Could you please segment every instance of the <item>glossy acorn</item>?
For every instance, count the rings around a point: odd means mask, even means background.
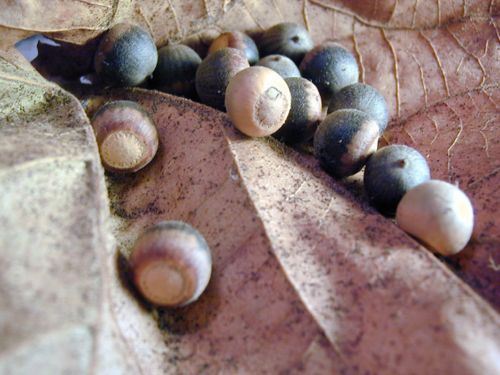
[[[95,114],[92,120],[92,123],[103,166],[107,171],[119,173],[124,173],[135,172],[146,166],[154,157],[158,148],[158,135],[157,130],[151,118],[145,110],[138,104],[131,101],[122,100],[110,102],[101,107]]]
[[[259,60],[257,65],[267,67],[275,71],[279,74],[284,78],[297,77],[301,77],[300,72],[296,64],[289,58],[285,56],[273,54],[265,57]]]
[[[129,260],[133,281],[137,289],[146,300],[158,306],[173,307],[184,306],[198,299],[209,283],[212,266],[211,252],[203,236],[194,228],[188,224],[180,221],[163,221],[149,228],[138,238],[133,247]]]
[[[326,102],[336,93],[346,86],[357,83],[359,78],[359,70],[356,59],[347,49],[336,43],[330,42],[326,42],[314,48],[306,54],[299,67],[303,77],[312,81],[318,88],[323,98]]]
[[[371,156],[366,164],[363,178],[365,190],[371,203],[380,211],[388,215],[394,215],[398,204],[406,192],[423,182],[430,180],[430,171],[426,158],[416,150],[410,147],[403,145],[390,145],[380,149]]]
[[[174,95],[183,96],[192,96],[195,92],[195,77],[197,69],[202,60],[198,54],[192,49],[186,45],[179,44],[175,45],[168,45],[159,49],[158,54],[158,63],[152,75],[152,84],[154,88]]]
[[[322,121],[318,127],[314,136],[314,154],[319,161],[321,166],[325,171],[334,176],[340,178],[352,175],[361,170],[369,156],[377,149],[379,134],[379,129],[375,120],[365,113],[354,109],[338,110],[330,114]]]
[[[296,23],[289,22],[285,22],[273,26],[264,32],[259,43],[259,47],[262,55],[265,56],[273,54],[277,54],[286,56],[293,60],[297,64],[299,64],[306,53],[312,49],[314,45],[311,37],[308,31],[303,26]]]
[[[396,223],[405,231],[422,241],[434,251],[446,256],[456,254],[466,246],[472,235],[474,223],[474,216],[472,204],[466,194],[456,186],[446,182],[437,180],[431,180],[418,185],[406,193],[398,205],[396,215]]]
[[[115,86],[135,86],[145,81],[148,76],[152,74],[156,66],[158,58],[157,50],[154,41],[149,33],[140,27],[136,25],[125,23],[119,23],[106,32],[103,38],[100,42],[94,57],[94,67],[97,73],[105,83]]]
[[[239,31],[232,31],[223,33],[214,40],[211,44],[208,51],[209,54],[224,48],[233,48],[238,49],[244,52],[247,59],[250,65],[256,64],[259,59],[259,52],[256,45],[254,41],[251,37],[244,33]]]
[[[328,109],[328,113],[341,109],[354,108],[366,112],[376,120],[379,125],[381,135],[383,133],[387,126],[389,115],[387,104],[385,98],[373,87],[369,85],[361,83],[354,83],[354,84],[344,87],[331,98]]]
[[[240,50],[232,48],[224,48],[209,55],[203,60],[196,71],[195,82],[196,91],[202,103],[224,111],[224,102],[226,89],[230,80],[235,74],[244,69],[249,67],[248,61],[244,53]]]
[[[291,94],[291,108],[287,118],[284,124],[273,136],[278,139],[288,144],[304,143],[312,138],[316,129],[322,118],[322,103],[320,94],[316,86],[306,79],[299,77],[285,78]]]
[[[246,135],[254,137],[260,137],[270,135],[280,128],[284,123],[290,110],[291,102],[291,95],[288,86],[282,77],[274,71],[268,68],[259,66],[254,66],[241,71],[234,76],[229,83],[226,93],[225,102],[227,113],[236,128]]]

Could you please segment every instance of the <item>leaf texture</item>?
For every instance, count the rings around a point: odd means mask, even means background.
[[[133,239],[146,227],[164,219],[184,220],[196,226],[205,236],[214,254],[215,273],[208,291],[199,303],[176,313],[160,312],[160,324],[170,337],[166,344],[171,350],[197,353],[174,362],[181,373],[197,373],[206,368],[214,372],[239,372],[278,373],[312,365],[307,355],[311,343],[322,342],[322,350],[329,354],[321,362],[338,373],[364,373],[375,370],[377,374],[455,373],[462,374],[496,372],[497,363],[490,360],[499,354],[495,338],[499,322],[497,314],[429,253],[404,234],[391,222],[360,202],[340,184],[322,173],[315,161],[269,140],[250,140],[236,132],[225,116],[203,106],[155,93],[137,90],[130,93],[121,92],[113,97],[137,100],[150,111],[159,130],[161,142],[159,155],[150,167],[131,178],[109,180],[117,239],[126,258]],[[457,352],[465,353],[456,359]]]
[[[114,318],[109,307],[108,286],[115,277],[111,259],[112,241],[105,224],[109,211],[102,171],[92,131],[79,103],[75,98],[42,78],[10,50],[0,56],[0,153],[1,157],[0,172],[0,220],[2,231],[0,238],[2,273],[0,283],[0,324],[2,335],[0,369],[1,374],[63,373],[82,374],[91,371],[104,373],[108,364],[126,374],[131,368],[124,350],[124,343],[117,339]]]
[[[420,374],[425,373],[486,374],[500,372],[498,298],[500,232],[498,223],[500,150],[498,133],[499,71],[498,4],[494,1],[432,0],[381,0],[370,2],[331,0],[260,1],[240,0],[53,1],[49,13],[45,1],[0,1],[0,28],[3,38],[0,44],[0,221],[2,225],[0,261],[4,266],[0,284],[0,373],[96,373],[245,373]],[[477,218],[473,238],[464,252],[442,262],[369,207],[363,196],[325,175],[310,156],[301,155],[270,140],[248,140],[235,132],[225,115],[192,102],[145,90],[118,91],[108,97],[137,99],[153,113],[161,135],[160,152],[149,167],[132,177],[107,177],[108,199],[91,127],[76,99],[34,72],[9,46],[19,38],[40,32],[68,41],[84,44],[115,23],[126,20],[148,27],[158,45],[185,39],[198,44],[201,52],[213,36],[225,29],[247,30],[258,40],[260,31],[282,20],[300,22],[309,29],[316,43],[335,39],[353,51],[360,65],[360,80],[378,88],[388,100],[392,120],[384,136],[384,143],[403,143],[415,147],[427,157],[434,177],[456,183],[471,197]],[[156,310],[141,301],[129,284],[124,264],[132,243],[143,228],[162,219],[182,219],[194,224],[206,237],[215,254],[215,273],[206,293],[197,304],[175,311]]]

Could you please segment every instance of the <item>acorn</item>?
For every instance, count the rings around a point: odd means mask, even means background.
[[[474,216],[472,204],[466,194],[456,186],[446,182],[437,180],[431,180],[418,185],[406,193],[398,205],[396,215],[396,222],[402,229],[428,245],[433,251],[446,256],[456,254],[464,248],[472,236],[474,221]]]
[[[223,33],[212,42],[209,48],[208,52],[209,54],[219,50],[227,47],[232,48],[238,49],[244,52],[247,59],[250,65],[254,65],[259,59],[259,52],[255,43],[251,37],[244,33],[239,31],[232,31]]]
[[[366,112],[376,120],[380,129],[380,134],[382,134],[387,126],[389,116],[388,107],[385,98],[373,87],[369,85],[361,83],[354,83],[354,84],[344,87],[334,95],[330,101],[328,109],[328,113],[341,109],[354,108]]]
[[[168,45],[159,49],[158,54],[158,63],[153,73],[152,80],[153,87],[165,92],[175,95],[182,96],[192,96],[195,92],[195,75],[198,67],[202,60],[198,54],[192,49],[186,45],[178,44],[176,45]]]
[[[291,96],[289,88],[283,78],[276,72],[268,68],[259,66],[255,66],[243,70],[236,74],[231,80],[227,88],[225,102],[227,113],[235,126],[243,133],[249,136],[256,137],[260,137],[269,135],[273,133],[283,125],[289,113],[291,104]]]
[[[418,151],[410,147],[403,145],[390,145],[380,149],[371,156],[367,162],[364,173],[364,186],[369,199],[374,206],[380,211],[388,215],[394,215],[398,204],[405,193],[417,185],[430,180],[430,170],[426,160]]]
[[[158,58],[157,50],[154,41],[149,33],[139,26],[126,23],[119,23],[111,28],[105,35],[99,44],[94,57],[94,68],[103,81],[108,84],[118,86],[135,86],[141,84],[148,76],[152,74],[156,66]]]
[[[195,85],[198,95],[203,103],[224,111],[224,101],[226,89],[230,79],[237,73],[242,70],[249,67],[249,64],[244,53],[240,50],[232,48],[225,48],[208,55],[201,63],[196,72],[195,81]]]
[[[275,25],[264,32],[259,44],[260,50],[263,56],[266,56],[272,54],[278,54],[287,56],[297,64],[299,64],[306,53],[312,49],[314,45],[311,37],[308,31],[301,25],[290,22],[286,22]]]
[[[304,78],[298,77],[285,78],[291,94],[291,108],[287,118],[284,124],[273,136],[283,142],[290,144],[302,143],[306,142],[312,138],[316,129],[322,118],[322,104],[321,97],[318,90],[314,84]]]
[[[273,54],[263,58],[258,61],[257,65],[267,67],[275,71],[279,74],[284,78],[295,77],[301,77],[300,72],[296,64],[289,58],[285,56]]]
[[[142,296],[148,301],[158,306],[177,307],[186,305],[198,299],[209,283],[212,266],[211,252],[203,236],[194,228],[188,224],[180,221],[163,221],[147,229],[136,241],[129,259],[134,284]]]
[[[84,97],[80,100],[80,103],[86,114],[89,119],[93,118],[93,117],[98,110],[107,102],[107,98],[97,95],[92,95]]]
[[[138,104],[131,101],[122,100],[110,102],[101,107],[95,114],[92,120],[92,124],[96,137],[97,144],[99,149],[102,164],[107,171],[122,173],[135,172],[146,166],[154,157],[158,148],[158,135],[157,130],[149,114]]]
[[[312,81],[318,88],[323,98],[327,101],[336,93],[344,87],[358,82],[359,71],[356,59],[347,49],[336,43],[330,42],[326,42],[314,48],[305,56],[300,65],[300,70],[303,77]]]
[[[361,111],[354,109],[347,109],[334,112],[328,115],[319,125],[314,136],[314,154],[319,161],[322,168],[330,174],[336,177],[344,177],[352,175],[361,170],[369,156],[376,150],[379,136],[379,129],[376,121],[367,114]]]

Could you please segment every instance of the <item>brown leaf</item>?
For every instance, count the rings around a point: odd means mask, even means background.
[[[314,161],[268,140],[248,140],[235,133],[224,115],[187,101],[140,90],[115,93],[116,97],[137,99],[152,111],[160,129],[162,146],[153,164],[136,176],[108,179],[112,213],[110,229],[104,223],[107,213],[102,176],[90,128],[76,100],[40,77],[10,51],[0,58],[0,120],[7,125],[1,128],[0,219],[6,235],[0,236],[3,249],[17,249],[0,253],[5,272],[0,283],[2,332],[7,332],[1,344],[0,372],[35,373],[43,363],[48,372],[142,373],[247,372],[420,374],[425,373],[481,374],[498,372],[498,315],[479,295],[498,308],[498,197],[500,151],[494,125],[498,115],[498,9],[495,1],[419,0],[380,0],[369,3],[334,0],[211,1],[94,1],[54,2],[50,14],[42,10],[43,1],[1,3],[0,26],[5,33],[1,46],[11,45],[19,36],[42,31],[81,44],[113,24],[125,19],[140,23],[150,30],[159,46],[168,40],[199,39],[227,28],[257,32],[283,20],[305,23],[316,41],[339,40],[356,54],[361,67],[361,80],[380,88],[390,104],[392,121],[385,135],[386,141],[409,144],[427,155],[434,177],[458,183],[473,200],[477,218],[473,239],[464,252],[447,262],[478,294],[471,290],[442,263],[365,204],[363,196],[356,196],[321,172]],[[166,217],[187,220],[203,231],[215,254],[215,274],[207,292],[197,304],[177,311],[155,311],[140,302],[127,282],[124,263],[108,237],[110,230],[118,240],[119,251],[126,255],[135,237],[144,227]],[[118,278],[116,261],[124,273]]]
[[[245,371],[258,373],[290,370],[299,366],[315,366],[308,362],[321,353],[309,353],[311,345],[319,345],[328,357],[319,364],[333,369],[345,367],[332,345],[325,340],[323,333],[293,289],[275,256],[264,226],[253,206],[223,132],[222,125],[229,126],[225,116],[213,110],[184,100],[140,92],[132,97],[122,93],[117,96],[138,100],[150,110],[157,125],[161,141],[159,151],[154,161],[146,170],[128,178],[109,179],[111,204],[115,220],[115,234],[121,250],[127,254],[134,239],[145,227],[163,219],[176,219],[190,222],[204,234],[214,255],[214,270],[209,289],[198,303],[173,313],[161,312],[159,320],[167,335],[165,343],[154,343],[131,323],[131,327],[123,327],[124,334],[130,342],[149,340],[148,356],[156,356],[159,347],[164,348],[163,362],[172,364],[177,372],[184,373]],[[144,363],[143,372],[148,373],[148,364]],[[119,314],[117,319],[120,323],[125,312]],[[144,354],[136,350],[136,356],[140,358]]]
[[[196,0],[147,0],[143,1],[125,0],[76,0],[72,1],[60,0],[52,1],[48,9],[46,1],[40,0],[16,1],[1,0],[0,5],[2,12],[0,16],[0,28],[6,35],[13,34],[19,39],[38,33],[42,33],[50,35],[57,39],[75,43],[83,44],[117,23],[125,21],[133,22],[141,25],[150,31],[158,45],[164,45],[169,40],[179,40],[194,33],[199,32],[216,23],[233,5],[224,1]],[[0,48],[13,44],[14,38],[7,38],[0,42]]]
[[[70,373],[88,373],[90,369],[103,374],[108,367],[125,374],[135,369],[126,355],[126,345],[120,340],[110,308],[109,287],[116,280],[115,269],[112,265],[112,242],[105,225],[109,213],[102,171],[92,131],[78,101],[55,85],[46,81],[14,52],[0,54],[0,156],[0,222],[2,227],[0,261],[2,265],[0,296],[0,322],[2,334],[0,372],[4,374],[17,373],[28,374],[44,372],[49,374]]]
[[[375,368],[378,374],[443,373],[466,374],[495,372],[496,365],[489,359],[499,353],[495,338],[499,321],[497,314],[429,253],[400,231],[395,225],[355,199],[344,187],[321,172],[312,157],[302,156],[271,140],[251,140],[237,133],[223,114],[188,101],[139,90],[114,94],[113,98],[125,98],[138,101],[150,111],[159,130],[161,143],[158,156],[148,168],[129,178],[109,178],[111,204],[120,250],[127,256],[133,240],[148,226],[165,219],[184,220],[196,226],[205,236],[214,254],[215,271],[208,291],[197,304],[174,313],[160,312],[160,324],[168,333],[166,346],[171,353],[166,356],[180,373],[217,372],[284,372],[318,365],[309,355],[312,345],[322,344],[321,366],[338,373],[363,373]],[[126,327],[134,333],[127,336],[130,341],[138,341],[137,330]]]
[[[500,259],[494,250],[500,247],[500,232],[497,215],[500,196],[496,188],[499,184],[500,149],[493,124],[498,117],[498,85],[500,73],[497,67],[499,56],[499,37],[497,24],[498,4],[490,1],[375,1],[370,8],[363,2],[312,0],[293,3],[275,0],[269,7],[255,7],[244,1],[239,8],[253,15],[254,25],[246,25],[246,29],[265,28],[282,19],[306,23],[316,42],[333,39],[340,41],[354,52],[360,65],[360,80],[379,88],[389,103],[392,121],[384,136],[386,142],[407,144],[416,148],[427,156],[434,177],[457,183],[471,198],[476,209],[477,222],[473,240],[463,253],[452,258],[449,262],[453,269],[480,294],[496,307],[500,308],[498,266]],[[281,8],[280,12],[270,12],[275,7]],[[231,10],[236,13],[237,5]]]

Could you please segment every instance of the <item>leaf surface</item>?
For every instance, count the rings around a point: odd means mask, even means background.
[[[108,364],[125,373],[132,368],[125,354],[124,343],[117,339],[114,318],[110,311],[108,286],[115,278],[112,262],[112,240],[105,226],[109,211],[102,171],[92,131],[79,103],[75,98],[55,85],[46,81],[13,51],[8,51],[0,56],[0,156],[0,184],[2,192],[0,199],[0,220],[2,228],[0,261],[3,269],[0,284],[0,316],[2,335],[0,373],[39,373],[41,368],[45,374],[103,372]]]
[[[379,374],[408,373],[447,373],[462,374],[495,372],[497,364],[490,359],[499,355],[493,332],[498,332],[498,315],[432,255],[403,233],[389,220],[382,217],[321,171],[312,157],[301,155],[271,140],[251,140],[237,133],[224,115],[200,105],[152,92],[136,90],[115,94],[112,98],[125,98],[138,101],[150,111],[159,130],[161,143],[159,153],[152,165],[130,178],[110,179],[112,213],[116,221],[116,235],[126,258],[134,238],[148,226],[165,219],[184,220],[194,225],[204,234],[214,254],[215,271],[208,291],[197,304],[174,313],[160,311],[160,322],[170,335],[167,344],[170,350],[197,353],[185,360],[176,361],[177,370],[184,373],[198,372],[207,367],[211,371],[283,372],[315,365],[309,354],[311,344],[322,343],[321,365],[338,373],[363,373],[375,368]],[[457,359],[457,352],[466,353]]]
[[[45,1],[0,1],[1,54],[0,59],[0,221],[2,226],[0,262],[4,265],[0,285],[0,326],[4,333],[0,351],[0,373],[34,373],[44,365],[47,373],[140,373],[247,372],[420,374],[425,373],[481,374],[499,372],[499,341],[498,297],[500,232],[498,223],[500,150],[498,133],[499,71],[498,4],[494,1],[420,0],[380,0],[369,3],[336,0],[204,1],[54,1],[47,13]],[[434,177],[457,183],[472,198],[477,220],[472,240],[464,252],[443,263],[370,208],[363,197],[321,172],[313,159],[268,140],[249,140],[234,132],[225,115],[191,102],[144,90],[114,92],[111,96],[138,100],[153,113],[161,135],[161,148],[152,165],[133,177],[108,178],[109,203],[91,128],[77,100],[33,71],[9,46],[20,38],[40,31],[70,42],[85,43],[115,23],[125,20],[140,23],[151,31],[158,45],[185,39],[199,43],[202,51],[212,36],[225,29],[248,30],[258,39],[261,30],[284,20],[302,23],[310,30],[316,43],[335,39],[353,51],[361,67],[360,79],[378,88],[388,100],[392,119],[384,137],[386,143],[406,143],[427,156]],[[154,310],[142,303],[128,283],[123,261],[141,229],[162,219],[183,219],[200,228],[215,253],[215,271],[207,292],[197,304],[177,311]]]

